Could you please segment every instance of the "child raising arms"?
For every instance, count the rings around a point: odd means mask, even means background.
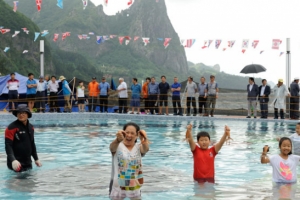
[[[276,183],[293,183],[297,182],[297,166],[299,162],[300,158],[300,156],[292,154],[292,142],[290,138],[286,137],[282,137],[279,142],[279,144],[280,154],[275,155],[271,156],[267,156],[267,154],[269,147],[266,145],[263,149],[263,151],[261,157],[261,163],[263,164],[270,163],[273,169],[273,181]]]
[[[214,159],[217,154],[220,150],[227,139],[230,139],[230,128],[227,126],[225,126],[225,130],[224,134],[218,143],[213,146],[209,148],[210,142],[210,135],[206,132],[199,132],[197,135],[197,143],[194,142],[192,134],[192,126],[191,124],[187,126],[186,137],[186,138],[189,143],[191,150],[193,154],[194,162],[194,180],[200,183],[208,182],[213,183],[215,182],[214,177],[215,172],[214,167]]]

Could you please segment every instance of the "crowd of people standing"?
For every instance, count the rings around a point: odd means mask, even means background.
[[[195,83],[192,76],[188,77],[184,90],[176,77],[174,77],[173,84],[168,84],[166,76],[162,75],[160,83],[156,81],[155,77],[147,77],[142,85],[139,83],[137,78],[133,78],[131,86],[128,87],[123,78],[119,78],[119,84],[115,91],[118,97],[118,108],[117,112],[121,114],[144,114],[169,115],[169,97],[171,97],[173,106],[173,115],[183,116],[184,113],[181,104],[184,97],[186,102],[186,116],[196,116],[198,115],[206,117],[210,116],[214,117],[215,108],[219,93],[219,87],[214,75],[210,75],[210,80],[206,81],[205,77],[201,77],[199,84]],[[79,112],[85,112],[85,105],[88,104],[88,112],[96,112],[96,108],[99,107],[99,112],[104,113],[108,113],[109,101],[109,96],[112,90],[111,85],[107,82],[105,77],[101,77],[101,83],[97,82],[97,78],[93,76],[86,89],[82,81],[78,85],[75,90],[71,90],[68,82],[64,76],[60,76],[58,81],[55,76],[45,76],[40,76],[38,81],[35,80],[33,74],[29,72],[26,84],[27,90],[26,96],[30,112],[36,107],[36,112],[46,112],[46,104],[49,104],[49,112],[60,112],[60,108],[58,102],[58,94],[61,89],[64,99],[64,108],[63,112],[72,112],[71,96],[76,99]],[[273,88],[274,96],[274,101],[270,104],[274,106],[274,119],[285,118],[286,101],[286,97],[290,97],[290,119],[299,119],[299,78],[296,77],[290,87],[290,91],[283,83],[283,79],[279,79],[277,85]],[[259,87],[251,76],[247,88],[248,113],[247,118],[257,118],[257,104],[260,105],[261,118],[268,118],[268,113],[269,97],[272,91],[265,78]],[[9,108],[11,111],[15,109],[18,98],[19,81],[15,78],[15,74],[11,72],[11,79],[7,81]],[[128,106],[128,92],[130,88],[131,91],[130,103]],[[144,107],[141,107],[141,102],[144,102]],[[84,94],[87,88],[88,95]]]

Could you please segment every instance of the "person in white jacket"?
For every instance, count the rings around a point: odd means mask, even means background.
[[[284,110],[286,106],[285,102],[286,96],[289,96],[290,98],[290,94],[286,86],[286,85],[283,84],[283,79],[279,79],[278,82],[278,84],[274,87],[273,92],[274,90],[274,99],[272,103],[273,106],[274,104],[274,110],[275,108],[274,115],[274,119],[278,119],[278,110],[280,110],[280,118],[283,119],[284,119]]]

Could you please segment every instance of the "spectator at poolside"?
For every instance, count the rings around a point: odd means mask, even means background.
[[[257,97],[259,94],[259,89],[257,85],[254,81],[254,78],[250,77],[249,80],[249,84],[247,86],[247,91],[248,93],[247,97],[248,103],[248,114],[247,118],[251,118],[251,113],[253,108],[254,119],[255,118],[257,117]]]
[[[132,112],[129,114],[134,114],[134,109],[137,108],[137,114],[140,114],[140,97],[141,97],[140,95],[142,90],[141,86],[138,82],[137,78],[133,78],[132,81],[133,83],[131,87],[132,94],[131,101]]]
[[[60,110],[58,103],[58,91],[59,85],[57,81],[56,82],[56,78],[57,77],[53,76],[52,75],[51,80],[48,84],[48,89],[50,93],[49,97],[50,105],[49,103],[50,111],[50,112],[54,112],[56,110],[59,114]]]
[[[181,85],[182,84],[178,83],[178,78],[176,77],[174,77],[174,82],[171,86],[172,95],[172,99],[174,114],[172,115],[178,115],[182,116],[183,115],[182,112],[181,102],[180,97]],[[178,107],[178,112],[177,110]]]
[[[154,114],[154,110],[156,110],[155,107],[156,109],[156,105],[158,98],[159,90],[158,85],[159,84],[155,82],[155,77],[153,77],[152,76],[151,81],[148,86],[149,101],[150,113],[153,114]]]
[[[62,82],[62,89],[64,97],[64,111],[62,112],[67,112],[71,113],[72,111],[72,107],[70,101],[70,96],[73,95],[72,91],[69,86],[69,84],[65,77],[64,76],[60,76],[59,80]]]
[[[189,78],[188,76],[187,86],[186,84],[185,92],[187,92],[187,98],[186,102],[187,108],[187,115],[185,116],[190,116],[191,114],[191,105],[192,103],[193,111],[193,116],[195,116],[197,115],[197,111],[195,95],[197,91],[197,86],[195,82],[193,82],[193,78],[191,75]]]
[[[206,87],[207,89],[207,83],[205,82],[205,78],[203,77],[201,77],[200,82],[198,86],[199,98],[198,96],[199,112],[200,117],[203,114],[201,113],[205,113],[206,104],[205,91]]]
[[[119,112],[120,114],[124,113],[122,114],[127,114],[128,110],[127,104],[128,96],[127,84],[125,83],[123,78],[119,78],[119,85],[117,89],[118,93],[119,101]]]
[[[259,88],[259,99],[258,99],[260,103],[261,117],[262,118],[268,118],[268,108],[269,96],[271,92],[270,86],[267,85],[267,80],[265,79],[262,80],[262,84]]]
[[[79,81],[79,86],[78,84],[76,95],[76,99],[78,104],[78,108],[79,112],[85,112],[85,94],[84,92],[85,88],[82,81]]]
[[[26,83],[27,87],[27,93],[28,107],[31,113],[33,111],[36,95],[37,82],[34,79],[34,75],[33,73],[29,73],[28,75],[28,79]]]
[[[15,80],[15,73],[11,73],[10,75],[11,79],[7,81],[6,88],[7,86],[8,92],[9,108],[9,112],[11,112],[16,109],[17,105],[17,103],[16,102],[19,97],[18,88],[19,90],[19,82],[16,78]]]
[[[291,83],[290,88],[291,92],[290,103],[290,118],[294,120],[299,120],[299,90],[300,92],[299,85],[299,79],[297,76],[295,79],[294,77],[294,82]]]
[[[88,106],[89,112],[94,112],[96,111],[96,107],[99,93],[99,84],[96,80],[96,77],[92,77],[92,81],[89,83],[88,88],[89,93],[88,102]]]
[[[206,114],[204,116],[208,117],[210,113],[211,117],[214,117],[214,113],[215,109],[216,100],[218,97],[219,89],[218,84],[219,83],[215,82],[215,76],[213,75],[210,76],[210,81],[207,85],[207,87],[205,91],[205,98],[207,98],[206,103]]]
[[[285,102],[286,96],[289,96],[290,98],[290,94],[287,88],[283,83],[283,79],[279,79],[278,82],[278,83],[274,88],[273,90],[275,95],[274,95],[275,97],[272,103],[273,106],[274,104],[274,110],[275,108],[274,115],[274,119],[278,119],[278,110],[280,110],[280,118],[282,119],[286,118],[284,116],[284,110],[286,106]]]
[[[45,98],[47,87],[47,83],[48,82],[44,81],[44,77],[42,76],[39,77],[39,82],[37,84],[36,102],[36,106],[35,107],[37,108],[37,112],[41,112],[45,113]]]
[[[166,114],[167,115],[169,115],[168,110],[168,93],[170,89],[170,85],[166,82],[166,78],[163,74],[163,76],[161,76],[161,84],[160,82],[158,86],[159,90],[159,101],[160,105],[159,110],[159,115],[162,115],[162,108],[163,104],[165,106]]]
[[[142,87],[142,95],[144,102],[144,106],[145,114],[146,114],[150,112],[149,107],[149,103],[148,86],[151,81],[151,78],[149,77],[147,77],[145,82]]]
[[[102,81],[103,82],[99,83],[99,88],[100,94],[99,99],[100,107],[100,111],[99,111],[100,113],[104,112],[107,113],[108,111],[108,93],[110,90],[110,86],[108,82],[106,82],[106,78],[104,77],[102,77]]]

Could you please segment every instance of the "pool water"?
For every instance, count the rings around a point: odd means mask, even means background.
[[[275,199],[291,196],[296,199],[300,197],[296,192],[300,188],[296,185],[291,185],[276,186],[272,184],[272,169],[270,165],[260,165],[260,155],[264,145],[270,145],[270,154],[278,154],[278,143],[275,138],[289,135],[295,133],[295,125],[282,122],[234,121],[198,121],[134,121],[146,131],[151,142],[150,150],[143,159],[144,173],[144,184],[142,188],[142,199],[148,200],[157,199],[169,200],[178,199]],[[0,144],[2,151],[0,155],[0,199],[78,199],[82,200],[91,199],[108,199],[108,188],[111,170],[111,155],[109,151],[109,145],[115,138],[115,134],[128,120],[107,120],[95,121],[91,120],[84,122],[71,121],[50,123],[34,122],[36,134],[35,139],[39,157],[43,164],[41,168],[34,167],[32,171],[19,174],[14,173],[7,169],[3,140]],[[188,123],[193,123],[193,134],[196,140],[196,133],[200,131],[209,131],[213,143],[219,140],[224,132],[224,126],[228,125],[231,129],[231,135],[234,140],[230,144],[225,144],[215,159],[215,174],[216,184],[210,184],[198,185],[193,182],[193,159],[188,143],[184,142],[185,134],[185,128]],[[5,122],[0,123],[3,131]]]

